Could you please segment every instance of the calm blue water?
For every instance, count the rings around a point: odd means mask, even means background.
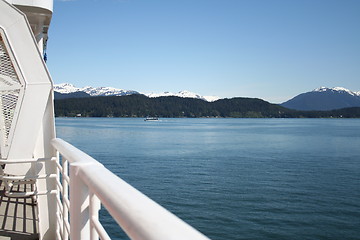
[[[186,221],[212,239],[220,240],[231,239],[360,239],[360,119],[164,119],[158,122],[145,122],[141,119],[103,118],[57,118],[56,123],[58,136],[93,156],[120,177]],[[102,211],[102,221],[114,239],[124,239],[106,213]]]

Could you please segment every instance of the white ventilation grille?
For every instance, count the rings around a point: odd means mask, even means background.
[[[0,36],[0,74],[3,75],[8,76],[13,79],[14,79],[15,82],[20,83],[19,81],[16,73],[9,55],[6,49],[5,44],[1,35]]]
[[[19,79],[12,61],[7,50],[5,42],[3,38],[0,33],[0,121],[1,149],[1,155],[3,156],[4,152],[4,148],[8,147],[9,138],[15,115],[20,95],[21,87],[21,83]]]

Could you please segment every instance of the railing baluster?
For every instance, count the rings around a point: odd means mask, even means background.
[[[70,177],[71,181],[70,182],[70,214],[71,218],[70,225],[70,238],[74,240],[79,239],[90,239],[89,202],[89,191],[88,187],[77,174],[82,163],[70,163]]]
[[[62,193],[63,201],[63,225],[66,226],[66,224],[68,221],[68,209],[65,203],[67,201],[64,199],[68,199],[68,184],[66,180],[63,180],[66,178],[63,176],[68,176],[68,161],[63,156],[62,161],[62,185],[63,195]],[[69,238],[68,233],[66,227],[63,227],[63,239],[66,240]]]
[[[98,219],[98,218],[93,217],[95,218],[90,219],[92,220],[91,221],[96,231],[100,237],[101,240],[111,240],[111,239],[102,225]]]
[[[63,239],[61,235],[62,231],[63,231],[62,216],[62,204],[60,200],[60,197],[62,193],[62,187],[60,181],[60,174],[61,170],[59,168],[60,154],[57,150],[56,153],[56,159],[55,163],[57,167],[56,172],[57,176],[56,178],[56,182],[57,188],[56,186],[57,191],[56,195],[57,205],[57,211],[56,215],[57,219],[57,224],[56,229],[57,239]]]
[[[101,202],[93,192],[91,192],[90,195],[90,234],[91,240],[98,240],[99,238],[99,236],[95,225],[92,219],[98,219],[99,217],[99,211],[101,206]]]

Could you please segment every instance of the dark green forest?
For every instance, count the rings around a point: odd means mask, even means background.
[[[329,111],[298,111],[287,109],[276,104],[272,104],[263,100],[255,98],[241,98],[223,99],[212,102],[207,102],[203,100],[190,98],[170,97],[149,98],[143,95],[129,95],[127,96],[87,97],[83,98],[77,98],[59,99],[55,100],[55,115],[58,117],[73,117],[77,116],[88,117],[148,117],[146,116],[169,118],[175,118],[184,117],[189,118],[212,117],[220,117],[224,118],[228,117],[237,118],[332,118],[360,118],[360,108],[351,108]]]

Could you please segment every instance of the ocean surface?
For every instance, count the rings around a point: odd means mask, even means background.
[[[139,118],[56,118],[57,136],[91,155],[123,179],[150,197],[212,239],[216,240],[245,239],[360,239],[360,119],[163,119],[157,122],[147,122]],[[113,239],[126,239],[106,211],[101,209],[101,220]]]

